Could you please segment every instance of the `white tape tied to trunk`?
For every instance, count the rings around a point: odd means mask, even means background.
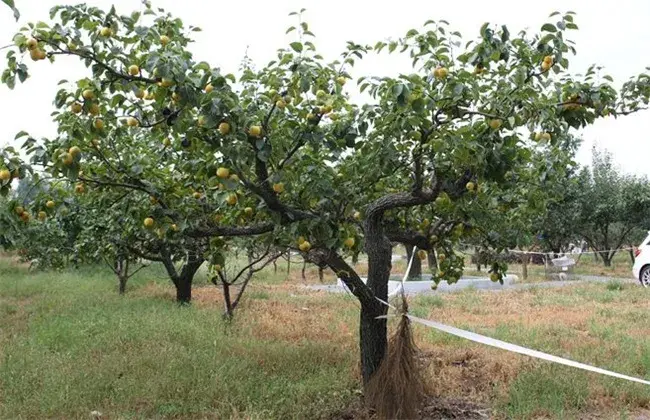
[[[450,326],[434,321],[420,318],[406,313],[405,315],[412,321],[464,339],[524,355],[560,364],[600,374],[630,381],[647,385],[650,385],[650,381],[614,372],[555,356],[545,353],[485,336]],[[400,286],[402,291],[404,290],[403,285],[410,271],[411,265],[417,251],[417,247],[414,247],[413,253],[409,262],[406,273],[403,278]],[[396,308],[383,300],[376,298],[382,303],[391,308]],[[384,318],[387,316],[381,316],[377,318]],[[397,291],[390,295],[398,294]]]
[[[648,385],[650,385],[650,381],[625,375],[555,356],[545,353],[495,339],[475,333],[463,330],[434,321],[420,318],[407,314],[406,315],[409,319],[420,324],[431,327],[444,332],[479,343],[540,359],[597,373]]]

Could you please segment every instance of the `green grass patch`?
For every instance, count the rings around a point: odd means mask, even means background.
[[[29,273],[14,267],[0,266],[0,311],[3,321],[0,335],[0,418],[88,418],[90,412],[96,410],[112,418],[229,418],[233,416],[256,418],[314,418],[345,406],[352,398],[357,381],[351,371],[356,355],[341,351],[331,344],[305,341],[298,343],[259,340],[249,334],[247,328],[240,328],[237,319],[230,327],[221,321],[221,308],[178,307],[172,300],[154,298],[135,292],[151,281],[151,273],[142,275],[129,283],[129,295],[121,297],[116,294],[116,281],[108,272],[90,268],[58,273]],[[268,295],[256,290],[251,297],[257,299],[269,299]],[[28,315],[19,317],[21,311]]]

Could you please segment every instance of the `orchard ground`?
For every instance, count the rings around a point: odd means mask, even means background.
[[[281,262],[276,273],[270,267],[256,277],[230,325],[222,320],[221,291],[206,282],[205,272],[198,276],[192,307],[179,307],[174,301],[174,292],[161,267],[153,266],[137,274],[129,283],[126,297],[118,297],[116,281],[110,271],[93,267],[61,272],[29,272],[26,266],[5,255],[0,261],[0,418],[87,418],[94,409],[107,418],[339,418],[351,415],[350,407],[358,407],[359,377],[357,337],[358,303],[351,295],[309,291],[300,277],[300,263],[287,275]],[[409,304],[414,314],[571,359],[639,377],[650,378],[650,352],[649,293],[637,284],[613,282],[605,284],[579,284],[558,289],[509,290],[497,293],[466,290],[462,292],[412,297]],[[650,387],[558,366],[475,344],[416,325],[415,333],[436,404],[440,407],[474,406],[470,413],[487,413],[496,418],[648,418],[650,414]],[[629,258],[620,257],[608,274],[629,275]],[[319,283],[316,269],[307,269],[307,283]],[[594,264],[583,258],[581,271]],[[325,282],[334,282],[333,275],[327,272]],[[395,273],[403,268],[398,262]]]

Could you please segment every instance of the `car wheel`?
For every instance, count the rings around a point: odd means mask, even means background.
[[[641,283],[641,285],[647,288],[650,287],[650,266],[645,266],[642,270],[640,274],[639,279]]]

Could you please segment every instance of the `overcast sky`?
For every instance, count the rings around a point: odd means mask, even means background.
[[[293,40],[291,35],[285,35],[285,29],[296,22],[287,13],[306,7],[305,19],[316,36],[316,46],[327,59],[335,59],[342,50],[347,40],[365,43],[403,35],[410,28],[418,28],[428,19],[445,19],[466,38],[475,37],[481,24],[485,22],[508,25],[512,34],[522,29],[537,31],[552,11],[575,11],[579,31],[572,31],[572,37],[577,43],[578,55],[571,60],[570,72],[581,73],[592,63],[602,64],[618,84],[650,66],[650,0],[591,1],[571,0],[518,1],[514,0],[462,1],[403,0],[379,2],[344,0],[310,1],[304,0],[260,1],[152,0],[153,6],[162,7],[183,19],[186,25],[200,26],[204,32],[195,33],[196,42],[191,48],[197,60],[205,60],[227,72],[235,72],[246,50],[255,63],[264,64],[273,57],[276,49]],[[84,67],[72,59],[64,59],[52,65],[46,62],[30,63],[32,78],[12,91],[0,85],[0,145],[12,144],[15,133],[24,129],[37,137],[55,134],[55,127],[49,116],[53,109],[52,103],[59,80],[80,78],[89,75]],[[650,157],[650,110],[618,119],[608,118],[581,132],[584,142],[577,159],[582,163],[589,163],[592,144],[611,150],[616,161],[626,172],[650,175],[650,165],[645,163]],[[16,24],[9,9],[0,4],[0,47],[9,43],[14,33],[27,21],[47,20],[50,6],[65,4],[65,0],[15,0],[23,16]],[[364,61],[353,74],[394,74],[405,70],[403,62],[384,56],[380,59],[372,58]],[[94,0],[85,2],[108,10],[113,3],[123,15],[142,8],[140,0]],[[349,89],[357,89],[350,82]],[[0,70],[6,65],[3,59]]]

